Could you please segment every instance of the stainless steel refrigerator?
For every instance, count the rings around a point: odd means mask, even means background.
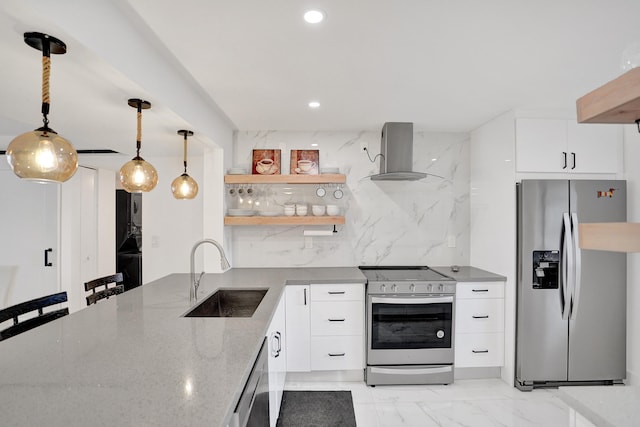
[[[606,251],[584,250],[579,249],[579,223],[626,222],[626,182],[608,180],[523,180],[517,187],[518,219],[517,256],[516,387],[524,391],[539,387],[573,384],[610,384],[619,382],[626,377],[626,254]]]

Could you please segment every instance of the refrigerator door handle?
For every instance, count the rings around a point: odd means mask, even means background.
[[[581,250],[579,246],[579,223],[577,213],[573,212],[571,216],[572,221],[573,239],[572,243],[575,254],[575,270],[570,308],[571,312],[570,319],[574,320],[577,312],[581,285]]]
[[[569,317],[571,298],[570,287],[572,283],[573,277],[572,271],[574,263],[572,248],[570,246],[572,241],[571,224],[569,213],[563,213],[563,222],[561,242],[562,258],[561,257],[562,267],[562,276],[561,297],[562,319],[567,320]]]

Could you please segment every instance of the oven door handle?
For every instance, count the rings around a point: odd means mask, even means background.
[[[414,297],[410,298],[382,297],[371,297],[371,301],[374,305],[376,303],[389,304],[426,304],[449,303],[453,303],[455,297],[451,296],[444,297]]]
[[[432,374],[452,372],[453,368],[452,366],[443,366],[441,367],[425,368],[403,369],[384,368],[376,367],[371,367],[369,368],[372,373],[384,374],[401,375],[417,375]]]

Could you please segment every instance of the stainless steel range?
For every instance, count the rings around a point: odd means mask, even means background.
[[[365,375],[367,385],[414,384],[447,384],[453,382],[454,372],[454,355],[455,281],[427,267],[399,266],[360,266],[368,281],[366,293],[367,307],[367,365]]]

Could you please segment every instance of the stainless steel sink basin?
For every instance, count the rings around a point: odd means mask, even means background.
[[[251,317],[259,305],[268,289],[219,289],[183,316],[186,317]]]

